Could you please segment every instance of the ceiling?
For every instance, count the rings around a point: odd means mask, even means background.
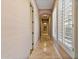
[[[36,0],[37,5],[39,9],[52,9],[53,1],[54,0]]]

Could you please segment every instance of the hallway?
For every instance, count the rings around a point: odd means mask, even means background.
[[[78,59],[78,24],[77,26],[78,18],[78,0],[2,0],[1,5],[1,59]]]
[[[34,49],[32,53],[29,57],[29,59],[61,59],[61,58],[58,54],[55,48],[55,45],[51,38],[50,39],[49,35],[45,34],[47,35],[43,34],[40,39],[37,43],[37,47],[35,48]]]

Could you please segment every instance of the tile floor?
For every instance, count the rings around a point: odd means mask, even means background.
[[[61,59],[57,53],[54,47],[54,43],[53,42],[48,35],[42,35],[41,38],[37,44],[37,45],[36,49],[35,47],[32,53],[29,57],[29,59]]]

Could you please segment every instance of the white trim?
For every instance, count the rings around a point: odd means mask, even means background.
[[[55,50],[58,55],[60,58],[61,59],[63,59],[59,52],[58,51],[55,45],[54,46]]]

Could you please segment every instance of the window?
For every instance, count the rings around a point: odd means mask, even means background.
[[[59,0],[58,7],[58,24],[57,22],[58,26],[58,41],[63,44],[64,48],[68,51],[66,52],[69,52],[71,56],[72,54],[72,47],[73,49],[72,44],[72,38],[73,40],[72,35],[72,28],[73,30],[72,25],[72,0]]]
[[[53,33],[55,34],[53,34],[55,38],[55,40],[56,38],[58,42],[61,46],[61,43],[63,47],[68,54],[72,57],[74,52],[76,53],[74,54],[76,57],[77,51],[77,32],[74,31],[77,31],[76,27],[77,29],[76,25],[77,27],[77,3],[78,1],[72,0],[62,0],[58,0],[57,5],[54,10],[53,13]],[[73,12],[72,10],[72,4],[73,5]],[[72,11],[73,13],[73,18],[72,15]],[[75,38],[76,41],[74,41]],[[73,1],[73,4],[72,3],[72,1]],[[73,26],[74,24],[74,28]],[[73,35],[74,33],[74,37]]]
[[[63,4],[62,6],[63,2],[62,0],[59,0],[58,7],[58,38],[59,42],[62,42],[63,40]]]
[[[64,40],[64,44],[65,46],[68,50],[69,51],[73,52],[72,51],[72,0],[65,0],[65,14],[64,27],[65,30],[64,35],[65,33]]]

